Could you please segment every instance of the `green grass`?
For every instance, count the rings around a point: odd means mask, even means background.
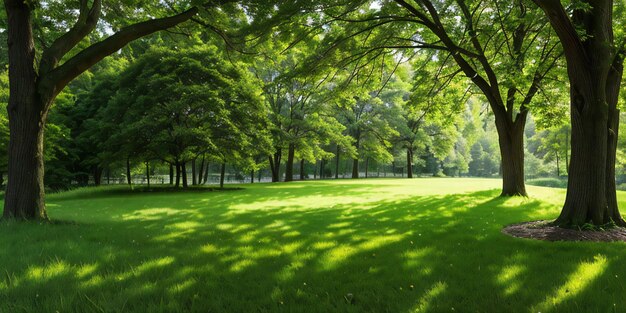
[[[49,196],[49,216],[68,223],[45,224],[0,223],[0,312],[625,312],[626,243],[555,243],[513,238],[501,234],[503,225],[522,221],[556,218],[565,190],[528,186],[531,198],[497,198],[500,181],[488,179],[432,179],[394,180],[325,181],[241,186],[244,190],[173,192],[129,192],[119,188],[83,189]],[[619,193],[623,208],[626,193]]]

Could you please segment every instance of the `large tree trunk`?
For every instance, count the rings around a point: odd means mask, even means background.
[[[12,103],[12,101],[26,101],[11,92],[9,106],[15,109],[9,109],[10,121],[9,159],[8,166],[8,182],[5,195],[5,200],[3,218],[33,219],[48,219],[44,201],[44,186],[43,177],[44,173],[43,152],[43,142],[44,130],[39,125],[39,112],[30,112],[33,105],[28,105]]]
[[[359,160],[358,158],[354,158],[353,160],[352,169],[352,178],[355,179],[359,178]]]
[[[498,133],[499,145],[501,156],[502,186],[501,196],[527,196],[524,179],[524,131],[526,120],[525,114],[517,118],[515,122],[510,122],[505,116],[499,114],[507,114],[501,111],[496,114],[496,128]]]
[[[44,173],[43,150],[44,127],[47,113],[44,109],[48,103],[37,94],[37,74],[34,67],[35,53],[33,40],[30,5],[22,1],[5,1],[5,7],[7,12],[8,24],[9,69],[10,89],[8,108],[10,137],[9,141],[8,182],[5,197],[3,217],[8,218],[33,219],[48,219],[45,206],[43,177]]]
[[[289,146],[288,152],[288,156],[286,164],[285,177],[285,182],[289,182],[293,181],[293,170],[294,166],[295,148],[295,144],[291,143]]]
[[[587,108],[581,112],[575,107],[571,108],[572,131],[572,156],[570,162],[570,172],[567,193],[564,207],[556,223],[560,225],[581,225],[587,222],[591,222],[595,224],[603,224],[609,222],[610,217],[607,213],[606,185],[607,179],[607,120],[606,110],[603,114],[599,105],[595,105],[586,101],[592,101],[593,95],[584,96],[572,89],[573,101],[585,101],[583,106]]]
[[[588,222],[598,225],[614,222],[621,225],[625,224],[618,211],[615,190],[614,154],[616,149],[618,118],[617,102],[623,69],[622,64],[624,51],[620,48],[616,54],[612,28],[613,18],[613,1],[594,1],[592,6],[587,10],[575,10],[571,17],[559,1],[533,1],[543,9],[560,39],[567,62],[567,70],[570,83],[571,153],[567,192],[564,206],[555,224],[560,225],[579,226]],[[581,37],[577,27],[584,28],[585,36]]]
[[[411,148],[407,148],[407,178],[413,178],[412,162],[413,156],[413,152]]]

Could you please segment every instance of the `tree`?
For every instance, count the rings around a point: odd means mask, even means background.
[[[323,32],[327,33],[325,39],[326,47],[315,59],[320,62],[338,50],[351,51],[350,56],[339,60],[331,56],[330,61],[340,67],[347,63],[364,63],[373,62],[387,54],[403,51],[408,58],[418,49],[434,49],[440,52],[436,57],[441,60],[450,60],[457,65],[458,73],[464,74],[488,102],[493,112],[499,136],[503,180],[502,195],[526,195],[523,167],[523,132],[529,110],[538,102],[536,97],[544,79],[556,65],[560,54],[559,47],[540,12],[532,7],[527,0],[507,1],[431,1],[427,0],[409,1],[399,0],[382,2],[362,0],[345,3],[341,1],[328,1],[325,5],[313,4],[300,11],[323,12],[324,17],[319,24]],[[285,4],[285,11],[296,10],[291,6]]]
[[[269,161],[273,182],[279,181],[281,165],[285,152],[287,156],[285,164],[285,181],[292,181],[294,176],[294,164],[297,156],[302,160],[313,162],[319,158],[328,158],[329,154],[320,147],[333,141],[343,147],[349,145],[349,140],[342,135],[344,128],[329,111],[327,84],[331,74],[313,73],[302,70],[302,62],[313,49],[309,46],[315,44],[315,39],[302,46],[292,47],[282,53],[287,47],[285,43],[277,40],[271,43],[265,43],[263,49],[263,57],[257,59],[254,72],[263,85],[263,91],[267,104],[274,149],[269,157]]]
[[[617,107],[623,71],[623,62],[626,42],[623,37],[616,41],[613,29],[613,21],[614,8],[621,9],[615,13],[623,13],[623,8],[614,5],[613,0],[585,1],[576,1],[567,11],[560,0],[533,0],[545,13],[552,27],[559,37],[565,56],[570,87],[571,157],[567,192],[563,209],[554,224],[579,226],[588,222],[598,225],[614,222],[620,225],[626,225],[619,212],[616,195],[615,176],[616,151],[619,125],[619,111]]]
[[[102,0],[91,1],[81,0],[77,7],[69,8],[77,10],[78,14],[76,21],[67,31],[60,33],[52,43],[43,49],[38,57],[33,30],[33,25],[36,14],[44,14],[40,10],[45,10],[38,1],[4,0],[7,20],[10,95],[8,105],[8,115],[10,131],[8,170],[8,180],[3,213],[3,218],[38,219],[48,219],[44,199],[44,165],[43,152],[44,132],[48,113],[56,97],[68,83],[105,57],[117,51],[133,40],[177,25],[190,19],[199,11],[198,7],[193,7],[181,13],[167,17],[153,19],[126,26],[107,38],[83,48],[77,48],[96,28],[102,9]]]

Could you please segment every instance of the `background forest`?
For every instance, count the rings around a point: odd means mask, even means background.
[[[172,184],[179,186],[226,182],[288,181],[301,179],[434,176],[497,177],[502,175],[501,158],[493,112],[481,91],[459,70],[447,51],[416,46],[408,49],[393,48],[398,43],[390,43],[377,54],[372,49],[361,53],[373,36],[390,38],[390,30],[382,27],[365,39],[348,19],[335,18],[333,27],[319,27],[331,12],[312,12],[293,18],[288,29],[270,21],[256,21],[238,6],[237,14],[223,25],[224,31],[209,27],[199,19],[170,30],[136,40],[96,65],[73,81],[58,96],[49,114],[45,140],[45,185],[52,190],[64,190],[76,186],[125,183]],[[570,129],[568,123],[568,98],[558,91],[568,88],[562,79],[563,65],[556,61],[560,55],[551,34],[539,32],[535,36],[554,46],[540,56],[526,52],[526,58],[548,59],[544,55],[555,54],[554,61],[546,71],[544,81],[528,107],[530,112],[524,131],[524,175],[528,183],[564,187],[568,173]],[[6,180],[8,125],[5,107],[8,101],[8,62],[6,50],[2,48],[0,61],[0,186]],[[64,9],[51,7],[52,17],[41,26],[40,41],[55,36],[55,19],[64,20]],[[620,138],[616,174],[618,188],[626,188],[626,157],[622,154],[626,139]],[[105,29],[92,33],[84,45],[129,22],[113,18],[106,22]],[[493,55],[494,68],[510,61],[505,54],[485,49],[484,53]],[[373,2],[365,16],[381,11],[380,3]],[[505,31],[519,23],[519,18],[499,26]],[[338,49],[328,49],[328,42],[342,42]],[[0,23],[0,35],[4,42],[7,30]],[[506,10],[496,4],[488,10]],[[258,33],[257,28],[264,29],[263,40]],[[530,42],[540,48],[541,40]],[[529,12],[519,16],[530,19]],[[413,39],[417,43],[429,38]],[[523,73],[533,73],[531,67]]]

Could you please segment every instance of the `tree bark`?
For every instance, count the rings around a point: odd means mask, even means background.
[[[220,187],[222,190],[224,186],[225,174],[226,163],[222,163],[221,165],[220,176]]]
[[[149,190],[150,187],[150,167],[149,162],[146,162],[146,170],[147,186]]]
[[[513,124],[506,120],[496,115],[496,127],[498,134],[500,152],[502,157],[501,161],[502,179],[502,189],[501,196],[527,196],[524,179],[524,147],[523,143],[524,137],[524,130],[526,118],[519,119]]]
[[[32,30],[31,11],[28,4],[22,1],[5,1],[5,7],[7,12],[8,30],[9,72],[10,90],[8,108],[10,136],[8,150],[9,154],[8,167],[8,182],[5,197],[3,217],[8,218],[31,219],[48,219],[45,206],[43,177],[44,173],[43,154],[43,145],[45,114],[41,114],[46,106],[38,96],[36,88],[37,74],[34,69],[35,53]]]
[[[130,169],[130,157],[127,157],[126,162],[126,166],[127,184],[130,186],[132,186],[131,167]]]
[[[181,173],[181,169],[180,162],[178,161],[175,162],[176,174],[176,178],[175,187],[178,188],[180,187]]]
[[[293,170],[294,166],[295,148],[295,144],[291,143],[292,144],[289,144],[288,152],[288,156],[286,164],[285,177],[285,182],[289,182],[293,181]]]
[[[182,162],[181,164],[181,168],[182,184],[183,188],[188,188],[187,173],[186,166],[186,162]]]
[[[365,178],[368,178],[368,174],[369,162],[369,157],[366,157],[365,164]]]
[[[102,168],[98,166],[94,166],[94,182],[95,186],[100,186],[101,184],[102,176],[103,172],[103,168]]]
[[[533,0],[544,11],[561,42],[567,63],[567,71],[570,84],[571,151],[566,199],[560,215],[554,223],[558,225],[580,226],[586,223],[602,225],[612,221],[620,225],[625,224],[618,210],[615,192],[615,180],[614,155],[617,141],[618,111],[616,107],[623,69],[623,48],[618,49],[616,54],[612,28],[613,18],[613,1],[595,1],[589,10],[575,10],[570,18],[567,12],[560,2],[555,0]],[[585,29],[585,37],[580,37],[578,27]]]
[[[172,163],[170,163],[169,166],[169,184],[172,185],[174,184],[174,167]]]
[[[282,154],[282,149],[278,147],[276,151],[273,155],[269,157],[270,167],[272,174],[272,182],[279,182],[280,176],[280,166]]]
[[[197,178],[196,173],[197,175],[196,168],[196,161],[194,158],[191,163],[192,167],[192,184],[193,186],[197,185]]]
[[[254,182],[255,176],[255,171],[253,170],[251,170],[250,176],[251,180],[251,184],[255,183]]]
[[[198,172],[198,184],[202,185],[203,183],[203,179],[205,163],[205,155],[203,155],[202,158],[199,171]]]
[[[359,159],[357,158],[353,158],[352,171],[352,179],[358,179],[359,177]]]
[[[300,164],[300,180],[305,180],[305,167],[304,169],[305,164],[305,160],[303,159],[301,159]]]
[[[412,161],[413,157],[413,153],[411,148],[407,148],[407,177],[409,178],[413,178]]]

